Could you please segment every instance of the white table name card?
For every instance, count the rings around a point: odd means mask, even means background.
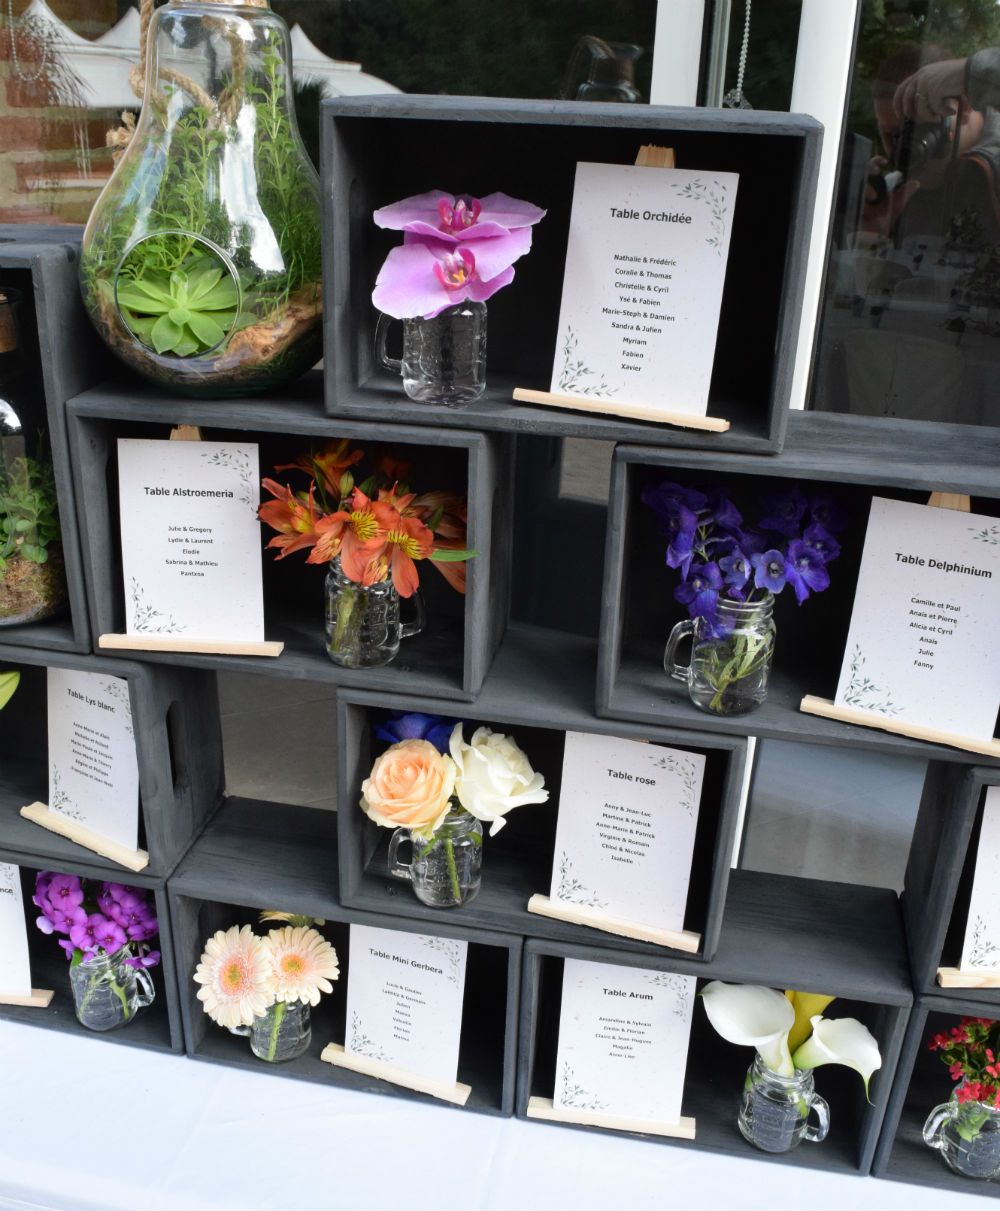
[[[737,174],[579,162],[577,166],[555,357],[549,393],[517,391],[516,399],[707,429],[726,430],[728,421],[706,416],[738,181]]]
[[[327,1062],[385,1080],[464,1106],[472,1088],[457,1082],[468,943],[454,939],[355,925],[350,925],[350,950],[345,1047],[330,1044],[321,1055]]]
[[[45,1008],[52,1000],[53,992],[32,989],[26,924],[19,866],[0,862],[0,1004]]]
[[[1000,987],[1000,785],[986,789],[965,933],[959,968],[939,968],[938,981],[944,987]]]
[[[49,777],[48,804],[35,803],[22,808],[21,815],[135,871],[148,865],[148,853],[137,848],[139,820],[139,774],[129,685],[128,680],[107,674],[52,668],[47,671],[47,725]]]
[[[802,709],[999,757],[1000,743],[993,735],[1000,703],[1000,647],[997,643],[997,620],[1000,616],[1000,524],[992,517],[876,497],[872,501],[844,661],[833,704],[811,698],[803,700]]]
[[[552,1100],[531,1098],[527,1116],[691,1139],[695,1138],[695,1121],[681,1115],[696,984],[695,977],[567,958],[564,967],[554,1094]]]
[[[122,559],[126,614],[126,635],[101,635],[101,648],[206,652],[277,656],[283,645],[265,642],[260,537],[260,525],[257,519],[259,464],[258,445],[220,442],[119,439],[118,448]]]
[[[704,755],[639,741],[568,731],[566,735],[550,896],[532,896],[528,911],[696,954],[701,935],[683,929],[705,767]]]

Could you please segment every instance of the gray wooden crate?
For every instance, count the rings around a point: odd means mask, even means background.
[[[623,951],[654,955],[665,949],[529,913],[526,906],[533,892],[548,895],[551,882],[564,734],[567,730],[606,733],[679,747],[705,755],[706,764],[685,926],[703,935],[698,958],[711,958],[718,943],[726,897],[746,754],[746,740],[675,729],[622,723],[603,725],[592,714],[594,643],[535,628],[511,626],[475,705],[443,708],[443,704],[413,696],[366,694],[346,689],[338,692],[338,817],[341,898],[345,905],[436,923],[456,917],[455,911],[430,908],[417,900],[409,886],[389,875],[386,858],[389,830],[375,826],[359,809],[360,787],[383,744],[372,739],[372,723],[392,711],[420,711],[468,720],[467,737],[480,722],[496,730],[510,730],[552,792],[549,803],[515,809],[499,836],[483,840],[483,885],[476,899],[457,912],[463,924],[597,945],[614,945]]]
[[[83,310],[78,283],[79,232],[72,228],[57,229],[28,226],[0,227],[0,280],[23,291],[22,332],[29,368],[29,381],[37,382],[43,399],[40,414],[32,415],[31,422],[44,423],[52,453],[70,606],[65,616],[32,624],[0,627],[0,642],[44,649],[82,652],[90,650],[90,633],[65,415],[65,400],[102,378],[107,369],[107,357]]]
[[[323,103],[322,122],[327,410],[332,414],[493,429],[774,453],[781,448],[790,390],[821,136],[820,124],[805,116],[748,111],[430,96],[395,95],[329,99]],[[740,173],[709,411],[733,422],[728,433],[715,434],[516,404],[510,398],[514,386],[548,389],[554,352],[576,162],[632,163],[641,144],[674,146],[680,167]],[[416,403],[404,396],[400,382],[374,365],[373,336],[376,313],[370,298],[379,267],[401,233],[380,231],[370,219],[375,208],[436,187],[486,195],[498,189],[547,208],[548,214],[535,230],[532,252],[518,263],[516,282],[489,302],[489,371],[486,395],[459,410]],[[754,282],[754,305],[748,307],[745,282]]]
[[[778,1157],[755,1150],[741,1138],[736,1125],[740,1094],[754,1051],[725,1043],[712,1029],[699,1001],[695,1006],[682,1112],[696,1119],[696,1139],[692,1142],[628,1133],[655,1142],[856,1174],[869,1172],[887,1103],[912,999],[898,905],[893,892],[745,871],[733,871],[719,949],[709,965],[675,957],[634,955],[620,951],[531,938],[525,944],[516,1113],[525,1118],[529,1098],[553,1096],[563,961],[572,958],[679,973],[704,978],[836,994],[829,1016],[861,1018],[879,1041],[884,1065],[872,1078],[868,1103],[858,1074],[838,1066],[823,1067],[817,1075],[817,1089],[832,1107],[829,1139],[817,1147],[805,1145]]]
[[[510,480],[512,472],[511,439],[505,435],[481,434],[461,430],[431,431],[411,426],[327,419],[320,410],[321,377],[314,374],[266,400],[193,401],[169,396],[149,387],[108,384],[74,398],[70,406],[71,441],[82,523],[89,539],[84,556],[94,641],[102,633],[124,630],[124,596],[121,574],[116,461],[116,437],[166,438],[173,424],[201,425],[205,439],[255,440],[286,456],[272,458],[262,449],[262,475],[273,475],[272,462],[287,462],[311,444],[342,437],[367,445],[387,446],[435,466],[424,474],[433,482],[438,465],[455,478],[454,488],[468,490],[468,544],[480,554],[469,563],[466,598],[447,587],[435,571],[427,568],[421,578],[431,624],[423,634],[404,642],[396,662],[383,668],[355,670],[339,668],[328,659],[324,644],[323,569],[307,566],[295,555],[276,566],[271,551],[264,554],[266,638],[285,641],[285,650],[279,658],[136,652],[136,659],[336,682],[392,691],[403,685],[434,696],[472,698],[478,691],[506,625],[510,578]]]
[[[344,1043],[349,964],[348,925],[354,923],[409,932],[429,932],[469,942],[465,1013],[460,1043],[458,1079],[473,1087],[466,1110],[509,1117],[513,1110],[522,938],[487,930],[468,928],[456,915],[440,920],[431,932],[424,922],[342,908],[338,894],[336,824],[331,812],[231,798],[224,805],[168,882],[187,1053],[195,1058],[355,1090],[409,1098],[440,1105],[434,1098],[321,1062],[319,1054],[328,1042]],[[334,943],[340,963],[340,978],[312,1015],[313,1037],[309,1053],[275,1068],[253,1057],[246,1039],[234,1038],[204,1015],[192,977],[207,940],[215,930],[235,924],[255,924],[258,910],[277,909],[325,919],[324,933]]]
[[[164,1052],[183,1053],[184,1045],[165,879],[128,872],[127,879],[110,863],[24,854],[0,836],[0,862],[17,864],[21,869],[33,987],[54,990],[55,996],[47,1009],[0,1005],[0,1019],[61,1031],[84,1037]],[[69,962],[54,936],[46,936],[33,925],[39,913],[31,901],[35,874],[41,870],[49,870],[100,881],[120,882],[150,890],[154,893],[160,936],[151,943],[161,951],[161,963],[150,971],[156,993],[153,1005],[139,1012],[125,1027],[105,1033],[94,1032],[81,1025],[75,1016],[68,972]]]
[[[100,861],[116,871],[119,881],[130,881],[133,873],[20,816],[19,808],[34,801],[48,802],[45,669],[62,668],[125,678],[129,684],[138,762],[140,793],[140,846],[149,852],[148,876],[168,875],[216,807],[224,784],[216,682],[213,674],[177,668],[152,669],[133,662],[100,657],[21,649],[0,644],[0,669],[20,669],[22,684],[0,717],[0,843],[45,861]]]
[[[871,498],[877,494],[924,503],[932,490],[971,494],[975,511],[1000,516],[1000,433],[976,431],[975,443],[969,441],[970,427],[810,413],[791,413],[787,442],[781,458],[762,460],[739,454],[619,446],[615,452],[608,516],[596,709],[603,716],[778,738],[865,747],[903,756],[930,758],[943,755],[956,762],[983,763],[983,756],[799,712],[799,702],[806,693],[833,698],[846,641]],[[662,669],[663,649],[672,624],[687,613],[672,597],[679,575],[664,565],[665,543],[651,511],[638,498],[645,481],[671,480],[721,486],[750,506],[761,491],[800,484],[807,493],[829,491],[841,497],[852,515],[849,529],[839,537],[844,551],[831,568],[831,588],[798,607],[788,592],[776,603],[777,643],[767,700],[750,715],[719,717],[703,713],[690,702],[685,684],[670,679]]]
[[[926,1045],[932,1035],[956,1025],[962,1016],[984,1016],[985,1010],[981,1002],[968,998],[963,990],[955,990],[955,995],[917,995],[901,1052],[872,1170],[876,1177],[933,1187],[953,1193],[1000,1197],[1000,1185],[994,1181],[974,1181],[955,1174],[946,1165],[941,1155],[923,1142],[922,1128],[932,1109],[949,1100],[954,1085],[938,1053],[930,1052]]]
[[[1000,988],[940,990],[935,977],[939,966],[957,967],[961,956],[978,845],[986,787],[1000,785],[1000,768],[962,767],[935,761],[930,765],[917,817],[906,873],[902,904],[913,969],[914,985],[918,992],[948,995],[979,1007],[974,1011],[981,1015],[1000,1014]]]

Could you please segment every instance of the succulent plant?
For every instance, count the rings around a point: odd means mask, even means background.
[[[158,353],[186,357],[205,352],[221,343],[234,324],[239,304],[239,291],[236,283],[223,267],[207,255],[193,257],[183,268],[168,273],[146,267],[142,275],[119,285],[117,298],[126,323],[136,336]]]

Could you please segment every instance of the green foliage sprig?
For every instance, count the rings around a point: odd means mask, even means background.
[[[0,573],[4,572],[11,558],[16,555],[36,564],[45,564],[48,559],[48,547],[59,539],[60,533],[54,475],[51,464],[45,460],[23,457],[12,460],[5,475],[0,475]]]

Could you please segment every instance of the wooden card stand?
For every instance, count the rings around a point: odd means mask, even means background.
[[[829,699],[806,695],[799,704],[802,712],[890,732],[919,740],[932,742],[988,756],[1000,758],[1000,739],[984,739],[947,732],[927,726],[892,719],[861,709],[838,705]],[[968,495],[954,493],[932,492],[927,501],[928,507],[947,508],[962,512],[971,512],[971,501]],[[953,986],[981,986],[957,984]]]
[[[609,1114],[605,1112],[580,1109],[555,1108],[552,1099],[532,1096],[528,1102],[526,1113],[527,1117],[551,1122],[586,1125],[620,1131],[624,1131],[690,1140],[696,1139],[696,1119],[683,1117],[675,1124],[668,1124],[654,1120]]]
[[[452,1085],[432,1080],[397,1065],[347,1052],[341,1044],[329,1043],[322,1052],[320,1058],[331,1065],[389,1082],[414,1091],[430,1095],[458,1106],[465,1106],[472,1091],[471,1086],[457,1082]]]
[[[105,838],[69,818],[52,811],[47,805],[37,802],[19,809],[21,816],[38,825],[102,856],[134,872],[143,871],[149,864],[149,854],[144,850],[133,850]]]
[[[986,969],[980,972],[971,972],[952,967],[942,967],[937,969],[937,982],[941,987],[950,988],[980,988],[985,989],[1000,988],[1000,969]]]
[[[54,990],[32,989],[29,996],[16,996],[0,993],[0,1005],[34,1008],[48,1008],[54,996]]]
[[[698,953],[701,945],[701,934],[688,931],[672,931],[607,916],[595,909],[554,899],[541,894],[535,894],[530,899],[527,907],[529,912],[574,924],[580,925],[624,937],[694,954]]]
[[[518,387],[512,392],[515,401],[576,411],[595,413],[710,432],[726,432],[730,427],[730,422],[721,418],[696,416],[648,406],[582,396],[549,392]],[[676,163],[673,149],[643,144],[636,157],[635,165],[657,168],[674,168]]]
[[[284,642],[204,640],[189,637],[164,635],[107,633],[99,636],[98,647],[102,649],[169,652],[200,654],[214,654],[256,656],[275,658],[282,654]]]

